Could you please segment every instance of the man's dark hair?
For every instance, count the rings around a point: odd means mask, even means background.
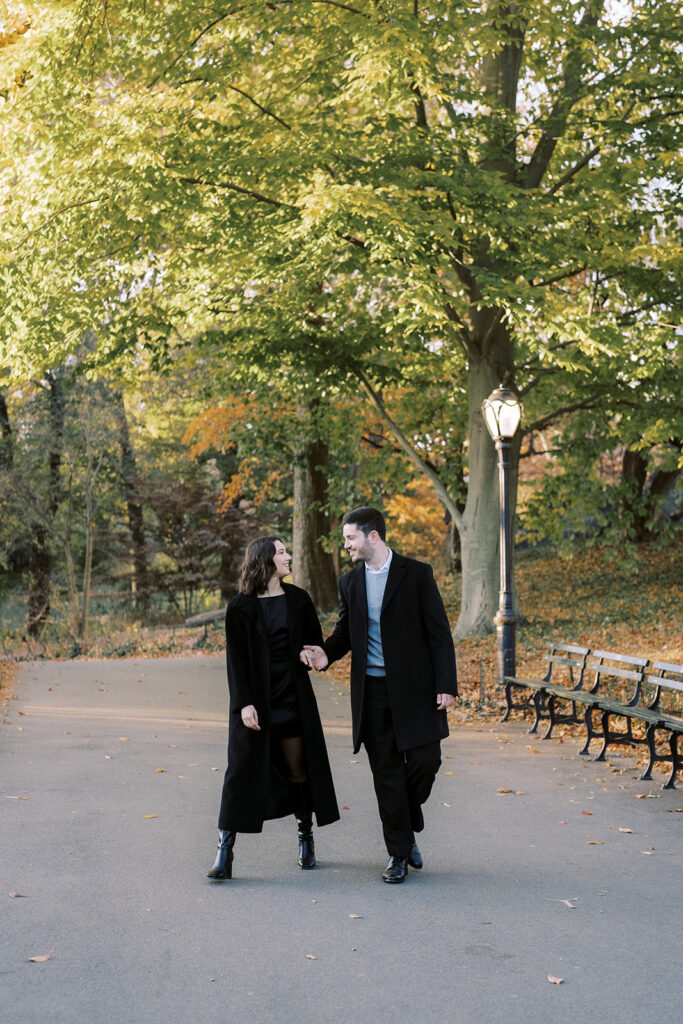
[[[371,531],[376,531],[384,542],[386,538],[386,526],[383,514],[377,509],[373,507],[359,507],[347,513],[342,520],[342,527],[346,525],[351,525],[355,526],[367,537]]]

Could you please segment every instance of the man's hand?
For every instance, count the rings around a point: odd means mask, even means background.
[[[447,693],[443,693],[441,694],[437,694],[437,710],[444,710],[453,705],[455,701],[454,695]]]
[[[248,728],[255,731],[260,731],[260,727],[258,721],[258,715],[254,705],[243,706],[241,710],[241,717],[244,725]]]
[[[323,671],[328,665],[328,658],[324,651],[320,646],[314,645],[304,645],[303,649],[300,653],[300,660],[309,667],[317,671]]]

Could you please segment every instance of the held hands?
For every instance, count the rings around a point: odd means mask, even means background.
[[[437,694],[437,710],[444,710],[453,705],[455,701],[455,698],[452,694],[445,693],[441,694]]]
[[[255,731],[260,731],[260,727],[258,721],[258,715],[254,705],[243,706],[241,710],[241,716],[243,723],[246,727]]]
[[[322,648],[316,645],[304,645],[303,649],[300,653],[300,661],[308,667],[316,671],[322,671],[327,667],[329,662],[327,656]]]

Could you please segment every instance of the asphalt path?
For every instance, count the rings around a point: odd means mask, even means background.
[[[215,825],[225,760],[227,700],[223,659],[205,657],[188,659],[46,662],[23,667],[0,727],[0,1015],[1,1024],[281,1024],[414,1024],[572,1023],[587,1019],[608,1023],[681,1019],[681,922],[683,793],[638,780],[632,757],[612,757],[607,765],[576,756],[576,740],[544,742],[528,735],[522,722],[453,729],[426,813],[427,828],[419,839],[426,866],[398,887],[381,883],[385,856],[366,756],[351,751],[348,690],[324,675],[314,678],[343,819],[316,832],[318,868],[304,872],[297,867],[294,818],[266,823],[263,834],[237,836],[233,881],[213,884],[204,877],[215,856]]]

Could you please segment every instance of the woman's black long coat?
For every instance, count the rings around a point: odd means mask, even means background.
[[[272,748],[270,732],[270,666],[268,640],[264,620],[255,595],[239,594],[229,602],[226,614],[226,641],[228,682],[230,698],[228,759],[218,828],[244,832],[261,832],[264,820],[283,816],[294,812],[284,764],[276,747]],[[290,584],[283,584],[286,598],[292,674],[301,720],[306,764],[314,812],[319,826],[338,820],[339,815],[319,712],[308,672],[298,658],[304,644],[322,644],[322,632],[312,601],[305,590]],[[261,731],[249,730],[241,720],[241,708],[253,704],[256,708]]]

